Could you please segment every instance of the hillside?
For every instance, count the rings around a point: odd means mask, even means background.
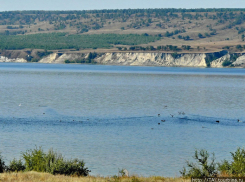
[[[83,51],[89,49],[97,49],[98,52],[105,48],[109,51],[151,51],[174,52],[201,52],[203,53],[220,51],[225,49],[231,52],[243,52],[245,45],[244,39],[245,29],[245,9],[131,9],[124,10],[102,10],[80,11],[18,11],[0,12],[0,31],[1,49],[6,50],[30,48],[31,49],[46,49],[50,50],[61,49]],[[76,42],[82,42],[90,36],[90,39],[86,43],[91,42],[87,47]],[[126,34],[133,34],[127,39],[132,41],[123,42],[123,36],[118,36]],[[76,41],[67,41],[67,39],[61,39],[60,35],[71,40],[78,40]],[[144,37],[149,37],[144,41],[136,41]],[[106,44],[98,43],[98,39]],[[98,34],[105,37],[96,36],[93,34]],[[24,45],[18,46],[21,41]],[[52,42],[54,46],[49,46]],[[37,47],[36,44],[43,45]]]

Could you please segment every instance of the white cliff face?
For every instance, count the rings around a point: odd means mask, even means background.
[[[164,66],[175,67],[173,66],[180,67],[207,67],[205,59],[207,54],[201,53],[185,54],[181,54],[175,55],[168,53],[101,53],[93,60],[99,64],[114,65],[120,65],[143,66]],[[78,53],[53,53],[44,58],[42,58],[38,63],[65,63],[66,60],[73,61],[87,59],[89,54],[88,53],[84,54]],[[227,60],[230,61],[231,58],[230,54],[227,54],[222,57],[211,62],[209,67],[223,67],[223,62]],[[11,59],[0,55],[0,62],[27,62],[27,60],[20,58]],[[236,61],[231,64],[238,67],[245,67],[245,55],[241,55],[243,56],[238,57]]]
[[[230,54],[226,54],[228,55],[225,55],[222,57],[213,61],[212,61],[210,65],[211,65],[211,67],[217,68],[221,68],[224,66],[222,65],[224,61],[229,60],[230,60]]]
[[[22,58],[10,59],[6,57],[2,56],[0,56],[0,62],[14,62],[18,63],[16,62],[21,63],[25,63],[28,61]]]
[[[89,55],[87,54],[62,54],[60,57],[58,53],[54,53],[52,54],[51,54],[48,56],[44,58],[39,61],[41,63],[65,63],[66,60],[72,61],[81,59],[85,58],[83,57]]]
[[[206,55],[204,54],[183,54],[185,55],[181,55],[178,59],[177,57],[174,61],[175,65],[172,66],[179,66],[196,67],[206,67],[206,60],[205,62]]]
[[[71,61],[78,60],[83,58],[82,54],[62,54],[61,56],[56,59],[56,63],[63,63],[67,60]]]
[[[232,63],[232,65],[237,66],[244,66],[245,64],[245,55],[241,55],[243,56],[238,57],[236,61]]]
[[[124,65],[145,66],[177,66],[198,67],[206,67],[206,64],[205,59],[206,55],[204,54],[189,54],[177,55],[180,56],[175,59],[173,58],[172,54],[164,53],[107,53],[96,59],[96,61],[102,64]]]
[[[48,56],[44,58],[39,61],[41,63],[56,63],[56,58],[57,60],[58,54],[56,53],[52,53],[54,54],[51,54]]]
[[[13,61],[15,62],[18,63],[16,62],[21,63],[26,63],[28,61],[22,58],[18,58]]]

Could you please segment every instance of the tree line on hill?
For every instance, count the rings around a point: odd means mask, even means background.
[[[44,34],[39,34],[17,35],[12,35],[6,36],[4,35],[0,35],[0,49],[5,50],[12,50],[29,48],[32,49],[43,49],[47,50],[68,49],[86,49],[93,48],[91,49],[104,48],[110,48],[114,45],[132,45],[147,44],[156,41],[160,39],[160,37],[143,34],[139,35],[140,34],[103,34],[81,35],[70,35],[66,33],[42,33]]]
[[[189,50],[194,49],[189,45],[183,45],[180,47],[172,45],[165,45],[167,46],[161,45],[163,46],[156,46],[158,47],[150,46],[145,46],[147,47],[139,46],[130,46],[129,48],[125,47],[118,47],[116,48],[120,51],[174,51]]]
[[[153,25],[159,28],[165,28],[164,22],[168,22],[172,19],[190,20],[195,20],[208,19],[217,21],[217,24],[223,24],[227,22],[229,23],[223,29],[229,29],[237,25],[240,25],[245,22],[245,9],[241,8],[234,9],[225,8],[221,9],[126,9],[104,10],[94,10],[72,11],[8,11],[0,12],[0,25],[6,25],[10,28],[18,28],[18,26],[11,26],[14,25],[20,25],[19,28],[24,27],[26,28],[31,26],[37,24],[37,22],[47,22],[54,27],[54,30],[61,30],[67,27],[72,27],[76,29],[78,33],[82,33],[86,32],[90,30],[96,30],[104,27],[105,24],[115,21],[123,23],[133,19],[133,21],[125,27],[122,27],[122,29],[129,28],[134,28],[136,29]]]

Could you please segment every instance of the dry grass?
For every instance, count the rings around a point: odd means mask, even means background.
[[[26,172],[22,173],[4,173],[0,174],[0,182],[190,182],[190,180],[189,179],[177,178],[166,178],[158,176],[144,177],[135,177],[137,176],[129,177],[122,177],[118,178],[110,177],[101,177],[97,176],[97,177],[92,176],[84,177],[72,177],[61,175],[54,175],[56,176],[47,173],[29,172]]]
[[[103,27],[97,30],[91,29],[87,32],[82,34],[105,34],[109,33],[122,34],[140,34],[147,33],[151,35],[156,35],[160,34],[164,35],[167,31],[171,32],[177,30],[184,29],[187,31],[169,38],[165,37],[158,41],[140,45],[145,47],[150,45],[154,46],[167,45],[172,45],[180,47],[183,45],[191,45],[193,49],[190,51],[183,50],[178,52],[185,53],[200,53],[221,51],[223,46],[232,46],[234,47],[239,44],[245,45],[245,42],[241,40],[241,36],[236,29],[237,28],[245,27],[245,22],[244,22],[229,29],[225,27],[230,24],[230,21],[226,21],[225,23],[217,23],[218,20],[214,20],[206,17],[191,20],[187,18],[183,19],[181,13],[176,13],[180,17],[174,18],[169,17],[169,21],[166,21],[165,18],[152,18],[152,23],[148,26],[141,26],[137,28],[133,28],[131,25],[138,22],[143,21],[141,20],[147,21],[148,18],[146,16],[142,18],[135,18],[133,15],[124,22],[122,22],[120,18],[116,19],[109,19],[103,20]],[[95,18],[95,16],[91,14],[92,17],[73,20],[61,21],[66,24],[66,28],[59,30],[55,30],[55,21],[51,24],[47,21],[43,21],[35,20],[35,23],[28,25],[24,25],[23,29],[19,29],[27,32],[25,34],[47,33],[58,32],[67,32],[71,34],[75,34],[79,33],[77,26],[70,24],[77,23],[83,23],[84,25],[91,26],[94,22],[101,23],[100,18]],[[205,33],[211,34],[210,26],[218,32],[214,35],[210,36],[206,36],[206,38],[199,38],[197,33],[201,33],[205,36]],[[116,46],[109,50],[97,49],[99,50],[91,50],[79,51],[82,52],[87,52],[91,51],[102,52],[112,52],[117,51]],[[7,29],[7,25],[0,25],[0,32],[3,32],[7,30],[12,31],[17,31]],[[190,36],[191,40],[187,41],[178,38],[178,35],[185,36]],[[242,52],[231,48],[230,52]],[[186,14],[191,14],[195,17],[196,12],[190,12]],[[209,11],[208,15],[215,15],[217,14]],[[160,23],[164,26],[160,28],[156,25]],[[239,14],[241,12],[235,12],[235,14]],[[205,12],[200,13],[204,16]],[[123,30],[120,28],[122,27],[126,28]],[[18,24],[11,26],[19,26]],[[43,31],[39,31],[40,27]],[[65,17],[67,15],[61,15]],[[123,47],[129,47],[128,45]],[[196,48],[199,46],[199,49]],[[59,21],[56,23],[60,23]]]

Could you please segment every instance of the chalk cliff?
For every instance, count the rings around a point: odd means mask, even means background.
[[[22,58],[14,58],[12,59],[7,57],[1,56],[0,57],[0,62],[17,62],[15,63],[19,62],[17,63],[24,63],[28,61]]]
[[[245,55],[241,55],[243,56],[238,57],[235,62],[232,63],[232,65],[236,67],[238,66],[242,67],[240,66],[245,67]]]
[[[231,65],[235,67],[245,67],[245,55],[239,54],[236,55],[237,59],[235,60],[231,60],[231,55],[227,53],[211,53],[207,54],[203,53],[183,54],[159,53],[136,53],[138,52],[130,53],[123,52],[119,53],[98,53],[93,59],[94,63],[109,65],[118,65],[141,66],[158,66],[181,67],[207,67],[207,60],[210,56],[210,54],[214,54],[215,59],[209,60],[210,64],[210,67],[214,67],[218,68],[223,66],[224,61],[231,61]],[[87,60],[89,56],[89,53],[53,53],[37,61],[40,63],[65,63],[66,59],[72,62],[76,62],[79,60]],[[26,59],[22,57],[22,58],[17,57],[15,58],[12,56],[9,58],[6,56],[0,56],[0,62],[28,62],[28,54]]]
[[[205,56],[205,54],[184,54],[176,55],[176,57],[173,57],[173,55],[168,53],[107,53],[95,59],[95,61],[101,64],[122,65],[143,66],[179,66],[198,67],[206,67]]]
[[[59,56],[58,55],[57,53],[52,53],[54,54],[51,54],[48,56],[40,60],[39,63],[57,63],[56,60]]]
[[[230,54],[227,54],[223,56],[222,57],[215,60],[210,63],[210,67],[222,68],[224,66],[222,65],[224,61],[229,60],[230,60]]]

